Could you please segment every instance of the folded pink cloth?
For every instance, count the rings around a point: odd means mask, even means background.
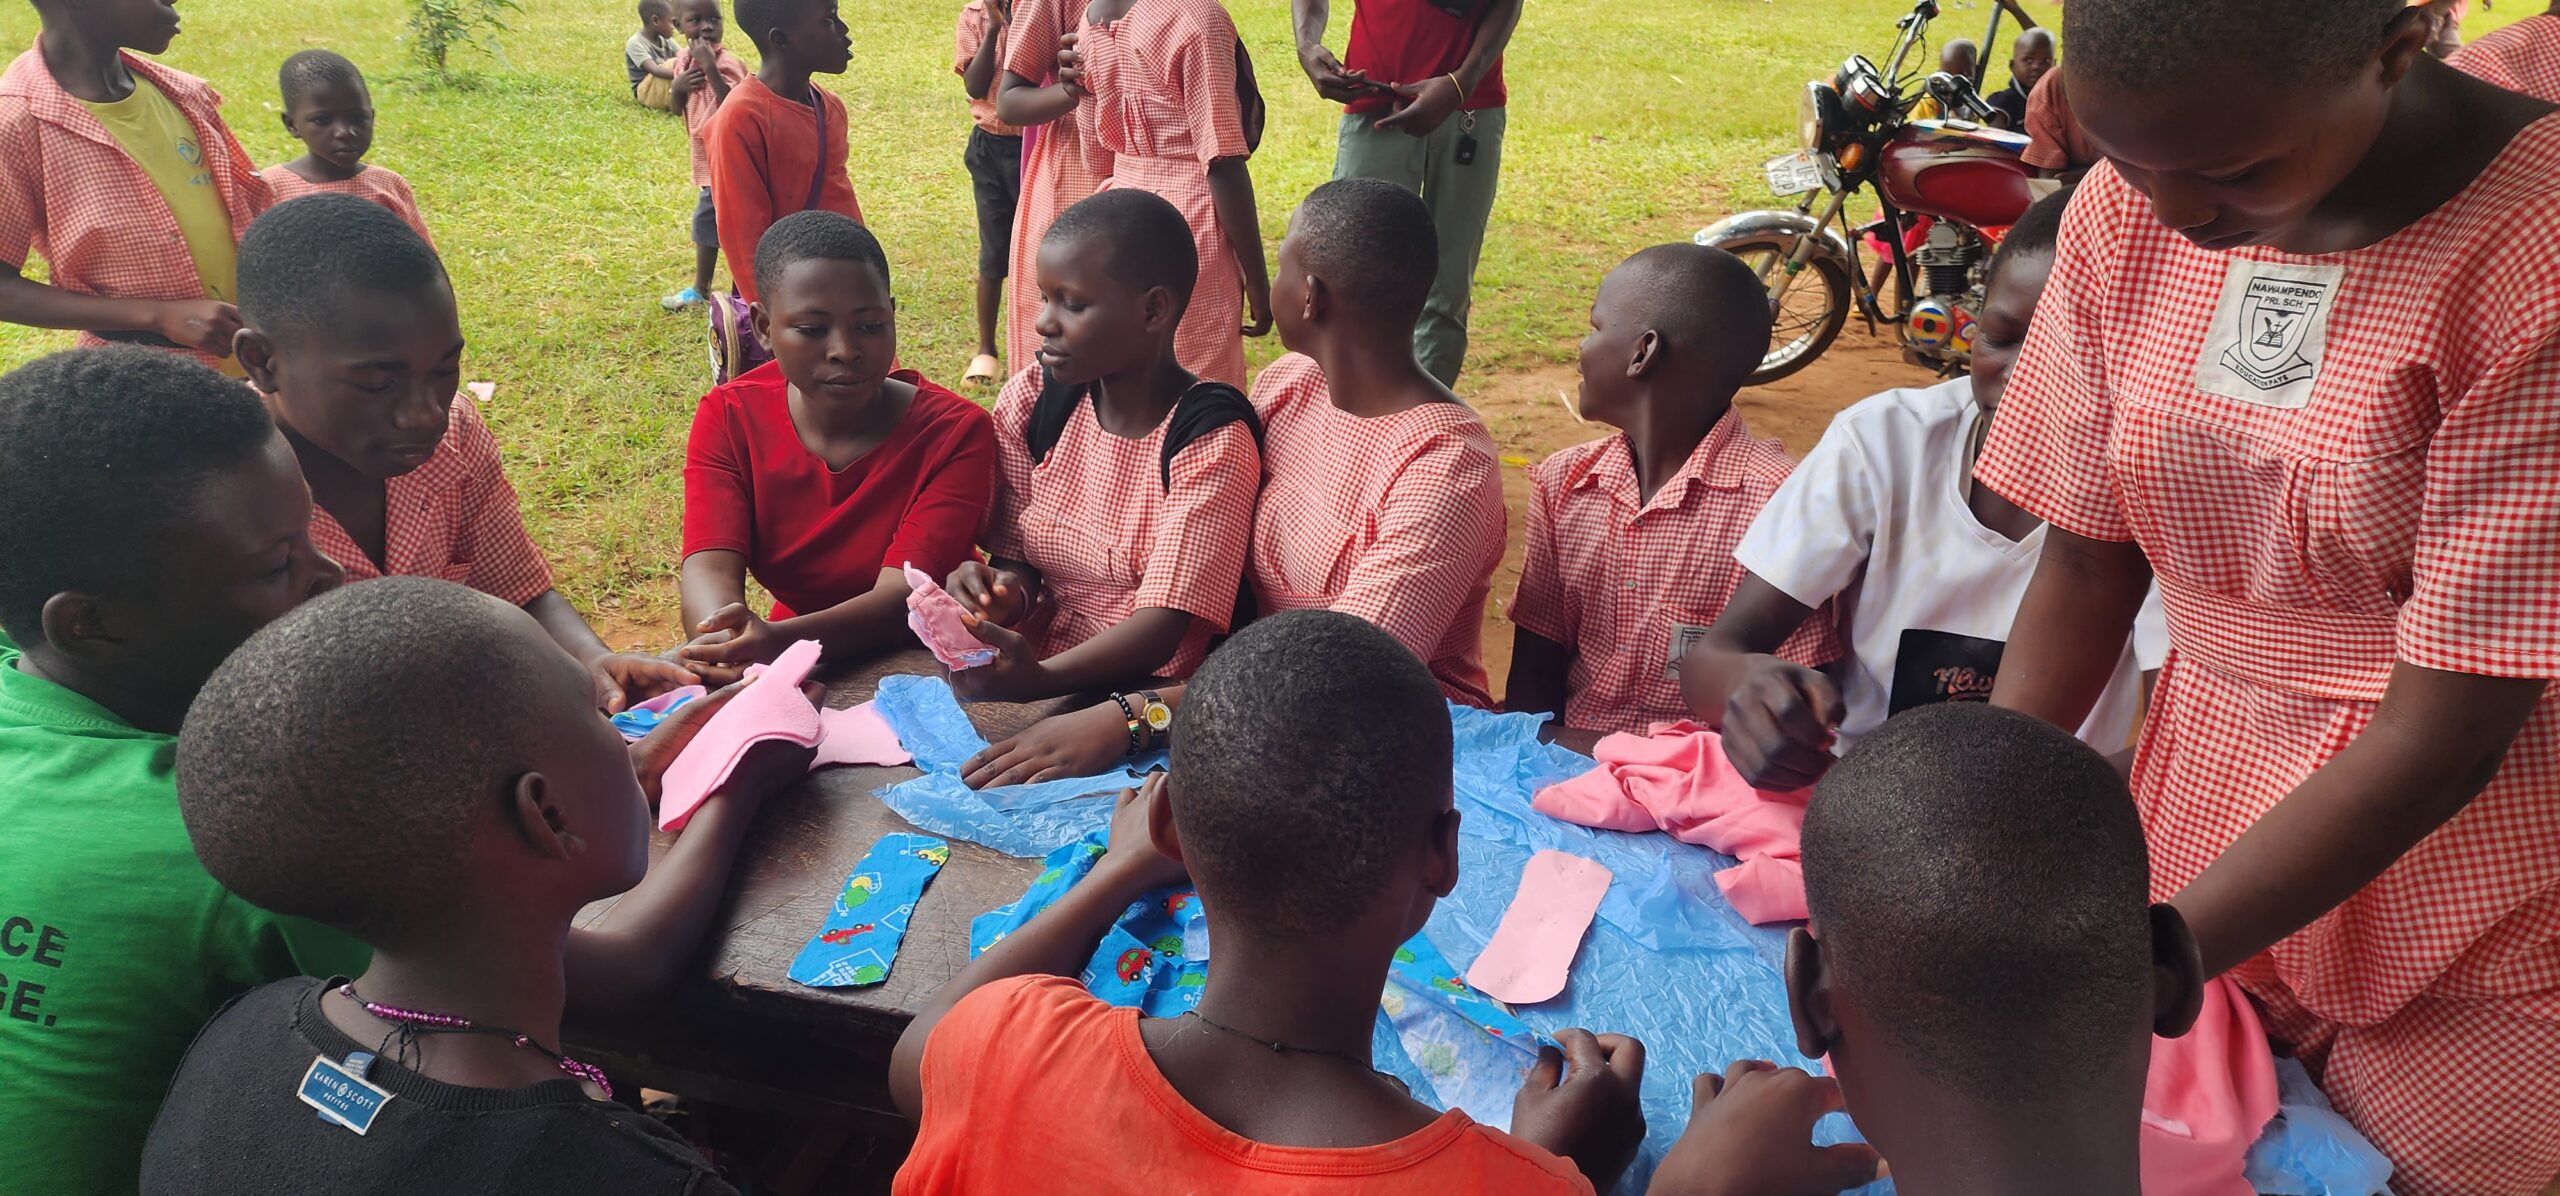
[[[972,634],[964,605],[945,591],[929,575],[907,563],[902,568],[911,590],[906,599],[909,625],[919,639],[946,668],[957,671],[991,663],[998,652]]]
[[[872,701],[852,707],[818,711],[823,737],[811,766],[812,770],[833,765],[895,765],[909,763],[913,758]]]
[[[2142,1191],[2149,1196],[2249,1196],[2253,1189],[2243,1176],[2246,1154],[2278,1111],[2279,1101],[2272,1052],[2255,1007],[2238,987],[2220,978],[2207,984],[2202,1012],[2193,1030],[2178,1039],[2154,1038],[2146,1084],[2139,1144]]]
[[[1738,912],[1754,923],[1802,920],[1807,917],[1800,862],[1802,825],[1807,791],[1781,792],[1755,790],[1731,767],[1716,733],[1685,721],[1657,726],[1651,735],[1615,734],[1599,740],[1594,753],[1600,767],[1537,793],[1533,808],[1552,817],[1585,826],[1631,832],[1663,830],[1680,839],[1736,857],[1742,864],[1717,874],[1718,885]]]
[[[824,736],[819,714],[799,688],[820,659],[820,641],[803,639],[786,649],[698,730],[693,739],[668,767],[662,781],[658,826],[668,830],[681,828],[696,808],[723,784],[750,748],[761,742],[779,739],[814,748]]]

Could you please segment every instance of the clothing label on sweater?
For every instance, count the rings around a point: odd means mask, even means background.
[[[2326,327],[2343,280],[2343,265],[2304,265],[2255,261],[2234,257],[2228,264],[2224,289],[2195,368],[2194,384],[2204,392],[2263,406],[2285,409],[2303,408],[2310,400],[2325,349]]]
[[[2003,641],[1934,630],[1905,629],[1897,650],[1888,706],[1888,716],[1923,706],[1960,701],[1988,701],[2006,648]]]
[[[355,1072],[324,1056],[316,1056],[299,1085],[298,1096],[302,1102],[316,1110],[322,1120],[342,1126],[360,1135],[367,1133],[372,1122],[392,1096],[389,1092],[368,1082]]]

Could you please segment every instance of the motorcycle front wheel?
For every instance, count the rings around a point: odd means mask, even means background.
[[[1745,385],[1761,385],[1783,379],[1800,371],[1826,351],[1842,331],[1852,303],[1852,282],[1843,265],[1827,257],[1817,256],[1807,263],[1805,274],[1797,278],[1774,310],[1770,346],[1760,367],[1751,374]],[[1720,245],[1764,277],[1773,277],[1796,248],[1793,238],[1769,236]]]

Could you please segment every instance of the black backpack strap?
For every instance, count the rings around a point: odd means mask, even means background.
[[[1241,422],[1246,425],[1258,449],[1263,444],[1263,431],[1257,415],[1245,394],[1233,386],[1217,382],[1203,381],[1196,384],[1179,399],[1170,417],[1162,454],[1161,469],[1163,488],[1169,493],[1171,463],[1184,448],[1232,423]]]
[[[1041,463],[1059,441],[1075,409],[1085,398],[1086,386],[1059,383],[1052,378],[1046,365],[1041,363],[1041,389],[1032,407],[1025,432],[1028,451],[1034,463]]]

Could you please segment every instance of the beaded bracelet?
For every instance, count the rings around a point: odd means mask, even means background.
[[[1128,731],[1129,741],[1124,756],[1133,758],[1141,751],[1144,723],[1133,708],[1125,694],[1115,692],[1110,695],[1123,714]]]

